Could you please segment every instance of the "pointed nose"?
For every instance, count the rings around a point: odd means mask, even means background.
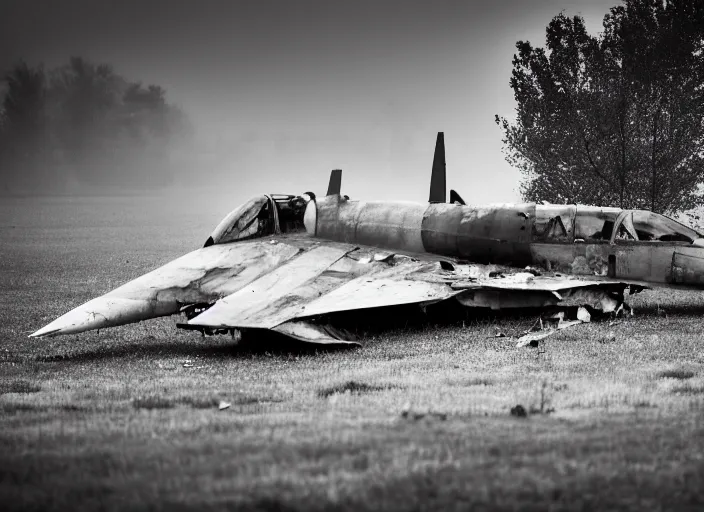
[[[101,296],[83,304],[67,313],[30,335],[30,337],[40,337],[80,333],[89,330],[117,326],[159,316],[172,314],[178,311],[178,305],[175,301],[166,302],[142,299],[129,299],[125,298]]]

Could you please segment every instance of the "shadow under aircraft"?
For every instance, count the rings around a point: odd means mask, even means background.
[[[570,307],[581,306],[607,313],[621,310],[626,290],[633,294],[649,286],[704,287],[704,239],[700,233],[668,217],[648,211],[578,205],[522,204],[469,205],[453,190],[447,203],[444,136],[437,134],[428,203],[353,200],[341,194],[341,170],[333,170],[325,197],[309,192],[299,196],[275,194],[256,196],[227,215],[208,237],[204,246],[78,307],[33,333],[34,337],[72,334],[181,313],[187,320],[178,326],[212,335],[264,329],[312,343],[358,343],[330,321],[337,313],[363,309],[416,304],[421,307],[455,301],[463,306],[494,309]]]

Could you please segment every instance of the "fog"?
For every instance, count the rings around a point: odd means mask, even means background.
[[[96,64],[106,63],[127,80],[164,87],[167,101],[185,113],[192,129],[190,142],[177,144],[169,154],[176,179],[146,191],[140,186],[68,185],[62,193],[99,195],[120,193],[178,197],[184,208],[232,208],[256,193],[324,192],[330,169],[343,168],[343,192],[354,198],[426,201],[436,132],[445,131],[448,187],[457,189],[469,203],[518,201],[518,172],[504,161],[500,132],[493,115],[512,116],[515,107],[509,81],[516,40],[543,44],[546,24],[558,12],[583,15],[591,32],[599,32],[603,16],[617,0],[453,1],[257,2],[232,1],[169,2],[164,0],[105,2],[78,0],[51,2],[5,0],[0,9],[0,67],[7,70],[19,59],[51,70],[76,55]],[[144,163],[129,162],[141,172],[165,173]]]

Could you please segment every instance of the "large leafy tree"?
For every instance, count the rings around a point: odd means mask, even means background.
[[[528,42],[518,41],[510,84],[517,103],[517,116],[514,122],[497,116],[496,120],[503,132],[507,159],[523,173],[522,194],[529,201],[572,202],[650,209],[660,212],[681,211],[704,203],[699,185],[704,181],[704,3],[699,0],[626,0],[621,6],[615,7],[604,17],[604,32],[598,37],[587,34],[582,17],[555,16],[547,27],[545,48],[534,47]]]

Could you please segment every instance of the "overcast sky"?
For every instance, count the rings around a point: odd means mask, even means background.
[[[582,14],[591,33],[600,32],[603,16],[618,0],[443,0],[363,1],[105,0],[0,0],[0,65],[4,68],[20,58],[49,67],[66,62],[71,54],[110,64],[125,78],[164,85],[171,100],[179,104],[194,122],[198,134],[199,180],[217,186],[236,203],[256,193],[296,193],[325,190],[330,168],[343,168],[343,191],[354,198],[426,200],[436,131],[445,131],[449,187],[457,189],[467,200],[474,203],[516,201],[519,174],[504,161],[500,131],[494,122],[494,115],[513,116],[515,106],[509,81],[516,40],[527,40],[542,47],[546,25],[557,13]]]

